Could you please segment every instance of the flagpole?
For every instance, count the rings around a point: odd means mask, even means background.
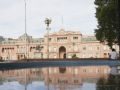
[[[26,18],[26,9],[27,3],[26,5],[26,0],[24,0],[25,8],[25,59],[27,59],[27,31]]]

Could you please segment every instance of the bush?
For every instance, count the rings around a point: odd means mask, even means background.
[[[74,55],[73,53],[72,58],[78,58],[75,53]]]

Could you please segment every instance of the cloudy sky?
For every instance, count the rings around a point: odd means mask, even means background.
[[[32,36],[35,37],[44,37],[42,36],[46,33],[44,21],[46,17],[48,17],[52,19],[51,27],[51,31],[49,32],[56,32],[63,28],[67,31],[79,31],[84,35],[94,35],[94,29],[96,28],[97,22],[96,18],[95,17],[95,9],[94,0],[26,0],[27,4],[27,33]],[[24,0],[0,0],[0,36],[15,38],[16,38],[24,33],[25,31],[24,26],[25,28],[24,20],[25,16],[24,11],[25,11],[24,4]]]

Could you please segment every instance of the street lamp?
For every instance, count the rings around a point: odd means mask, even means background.
[[[49,32],[50,28],[49,25],[50,25],[52,20],[48,18],[46,18],[45,21],[47,33],[47,57],[49,60]]]

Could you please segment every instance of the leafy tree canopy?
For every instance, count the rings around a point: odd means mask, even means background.
[[[94,2],[96,6],[96,16],[98,23],[97,29],[95,29],[95,35],[98,40],[102,42],[107,42],[107,43],[110,47],[111,48],[112,48],[113,44],[118,43],[118,39],[116,38],[118,38],[118,34],[117,29],[118,31],[117,26],[118,24],[117,23],[118,19],[117,21],[117,12],[118,14],[117,9],[117,4],[118,6],[117,0],[95,0],[95,2]]]

